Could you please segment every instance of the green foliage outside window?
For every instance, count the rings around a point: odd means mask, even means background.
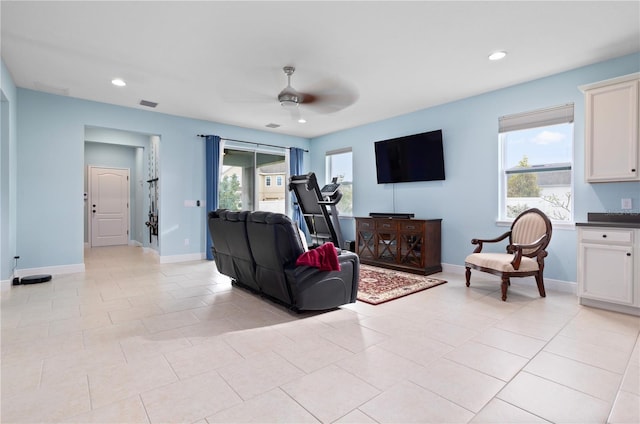
[[[230,179],[228,175],[224,176],[219,186],[219,208],[224,209],[228,209],[234,211],[240,211],[242,206],[241,201],[241,196],[240,183],[237,175],[233,173]]]
[[[340,191],[342,194],[342,200],[338,203],[337,208],[340,214],[350,216],[353,214],[353,186],[351,182],[342,183],[340,187]]]
[[[532,173],[519,173],[508,177],[507,186],[508,188],[507,193],[507,197],[539,197],[541,190],[538,184],[536,175]],[[530,168],[526,154],[518,165],[522,168]]]

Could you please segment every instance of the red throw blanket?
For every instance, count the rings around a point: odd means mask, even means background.
[[[332,242],[328,242],[316,248],[308,251],[299,256],[296,262],[297,267],[302,265],[314,267],[318,268],[322,271],[337,271],[341,270],[336,249]]]

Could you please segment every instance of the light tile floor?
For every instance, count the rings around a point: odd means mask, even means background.
[[[86,249],[84,273],[55,276],[51,283],[3,288],[1,295],[1,422],[150,423],[216,423],[239,422],[306,423],[318,422],[359,423],[413,422],[436,423],[640,423],[640,318],[580,306],[574,295],[549,291],[547,298],[540,298],[534,286],[512,284],[507,302],[500,301],[499,286],[491,276],[474,272],[471,288],[465,287],[462,275],[440,274],[449,283],[379,306],[357,303],[324,313],[295,314],[236,287],[215,271],[214,263],[205,261],[158,265],[157,257],[133,246]]]

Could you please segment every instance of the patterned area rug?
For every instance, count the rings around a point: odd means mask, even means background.
[[[376,305],[421,291],[448,282],[444,280],[382,268],[365,265],[360,265],[360,277],[358,289],[357,300],[371,304]]]

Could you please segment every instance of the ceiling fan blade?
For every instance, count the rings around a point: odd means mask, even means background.
[[[352,85],[340,80],[334,79],[325,79],[303,94],[303,102],[304,106],[309,108],[315,112],[327,114],[337,112],[350,106],[356,102],[359,97],[357,89]]]

